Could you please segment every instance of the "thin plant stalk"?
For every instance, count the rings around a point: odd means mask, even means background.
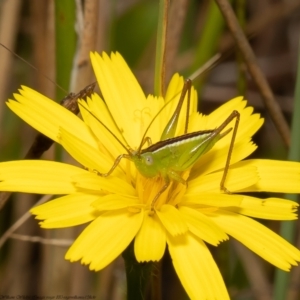
[[[169,0],[159,0],[159,12],[157,32],[156,47],[155,67],[154,90],[154,95],[159,96],[164,96],[165,76],[165,60],[166,52],[165,54],[166,47],[167,25],[169,5]]]

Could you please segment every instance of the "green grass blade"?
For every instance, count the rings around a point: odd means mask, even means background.
[[[166,45],[167,23],[167,17],[169,5],[169,0],[159,0],[159,9],[158,24],[157,31],[156,50],[155,67],[154,90],[154,95],[159,96],[164,96],[165,64],[165,53]]]
[[[189,73],[193,73],[194,72],[211,58],[216,53],[220,38],[224,28],[225,22],[219,9],[214,1],[210,1],[206,16],[206,21],[203,26],[203,30],[200,38],[198,43],[196,47],[196,51],[191,69]],[[194,83],[197,87],[200,94],[201,92],[201,87],[203,83],[203,80]]]
[[[69,89],[70,77],[76,46],[76,39],[75,24],[76,10],[75,1],[65,0],[55,0],[55,15],[56,57],[56,79],[58,84],[68,91]],[[65,92],[57,89],[56,95],[57,97],[57,101],[60,101],[65,96]]]
[[[67,91],[69,91],[69,87],[72,67],[76,46],[76,39],[75,24],[76,10],[75,1],[63,0],[55,0],[55,23],[56,63],[56,79],[57,83]],[[56,92],[56,101],[60,101],[66,96],[66,92],[57,87]],[[61,148],[56,147],[56,153],[55,155],[57,160],[61,160],[62,153]]]

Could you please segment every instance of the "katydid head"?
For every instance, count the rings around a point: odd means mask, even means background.
[[[136,155],[132,155],[131,158],[140,174],[148,178],[154,177],[159,174],[156,166],[157,163],[154,158],[153,153],[149,152],[145,152],[147,153],[137,153]]]

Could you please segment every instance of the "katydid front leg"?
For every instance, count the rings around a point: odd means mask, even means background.
[[[114,162],[114,163],[110,170],[106,173],[101,173],[98,171],[97,170],[93,170],[93,172],[94,172],[98,175],[102,177],[108,177],[115,169],[119,164],[121,160],[121,159],[125,158],[130,160],[131,156],[127,154],[122,154],[118,156]]]

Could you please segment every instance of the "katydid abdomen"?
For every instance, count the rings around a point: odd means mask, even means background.
[[[215,130],[209,130],[205,131],[201,131],[185,134],[185,135],[161,141],[142,150],[140,154],[131,157],[138,170],[143,176],[148,177],[162,176],[162,177],[176,180],[182,182],[182,180],[179,174],[174,174],[174,172],[179,173],[188,169],[194,165],[200,157],[212,148],[219,139],[229,132],[228,130],[222,134],[216,134]]]

